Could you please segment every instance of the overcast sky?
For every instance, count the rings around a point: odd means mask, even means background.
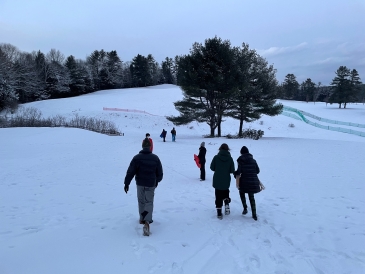
[[[0,43],[9,43],[26,52],[37,50],[47,53],[53,48],[59,50],[66,56],[73,55],[77,58],[84,59],[95,50],[116,51],[123,62],[130,61],[138,54],[146,56],[151,53],[159,63],[166,57],[173,58],[177,55],[188,54],[193,42],[204,43],[205,39],[217,36],[225,40],[230,40],[233,46],[239,46],[244,42],[250,45],[250,49],[255,49],[277,69],[277,78],[281,83],[287,73],[295,74],[299,83],[309,77],[316,83],[329,84],[339,66],[344,65],[351,69],[357,69],[363,82],[365,82],[365,0],[127,0],[61,0],[0,0]]]

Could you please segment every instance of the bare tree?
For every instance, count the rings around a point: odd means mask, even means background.
[[[55,49],[51,49],[49,53],[46,54],[46,58],[49,63],[51,63],[55,62],[59,64],[63,64],[65,57],[60,51]]]

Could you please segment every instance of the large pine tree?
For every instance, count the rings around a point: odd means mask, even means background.
[[[351,70],[344,66],[340,66],[336,73],[336,77],[332,80],[331,84],[333,93],[330,98],[330,103],[338,103],[340,109],[343,103],[345,109],[348,102],[356,102],[359,89],[361,83],[359,75],[356,69]]]
[[[284,95],[284,99],[288,99],[290,100],[297,99],[298,92],[299,88],[299,84],[297,80],[296,81],[296,76],[293,74],[287,74],[284,81],[282,85]]]
[[[189,54],[178,58],[177,71],[177,76],[178,84],[184,92],[184,99],[174,103],[176,108],[181,114],[177,117],[166,117],[175,124],[186,124],[192,121],[205,122],[210,126],[210,135],[214,136],[215,129],[220,126],[224,112],[228,106],[227,102],[229,95],[233,88],[233,80],[231,71],[234,65],[234,60],[235,56],[230,43],[228,40],[223,41],[217,37],[205,40],[205,44],[198,43],[194,43]],[[217,135],[220,135],[220,127]]]
[[[267,62],[254,51],[249,50],[248,45],[244,44],[240,47],[231,47],[229,40],[223,41],[219,38],[215,38],[206,40],[204,45],[198,43],[194,43],[189,55],[182,56],[177,59],[177,80],[183,91],[184,96],[183,100],[174,103],[176,108],[180,112],[180,116],[166,117],[176,125],[186,124],[192,121],[205,122],[210,126],[210,135],[214,136],[216,128],[218,128],[218,136],[221,136],[221,125],[224,115],[240,120],[240,131],[241,136],[243,120],[249,122],[259,118],[262,114],[273,115],[280,113],[282,105],[275,105],[276,88],[277,84],[275,76],[275,71],[272,66],[267,66]]]
[[[237,65],[235,81],[237,85],[229,100],[230,106],[226,114],[227,115],[240,121],[238,133],[241,137],[243,133],[243,122],[251,122],[261,118],[263,114],[271,116],[278,115],[282,110],[282,104],[276,104],[276,95],[277,88],[276,71],[271,64],[269,67],[267,61],[256,53],[254,50],[250,50],[248,45],[243,44],[241,49],[237,49],[238,57],[235,64]]]

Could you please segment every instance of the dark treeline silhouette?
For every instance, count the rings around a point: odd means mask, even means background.
[[[299,84],[294,74],[287,74],[283,83],[278,88],[278,98],[281,99],[314,102],[318,101],[332,104],[335,103],[339,105],[339,108],[343,107],[346,108],[347,103],[354,103],[358,102],[365,103],[365,85],[361,83],[359,74],[355,68],[351,70],[344,66],[340,66],[335,73],[336,74],[329,86],[322,86],[321,82],[315,83],[309,78]]]
[[[0,111],[7,108],[11,109],[16,107],[20,103],[25,103],[40,100],[48,99],[63,98],[85,94],[99,90],[150,86],[165,83],[172,84],[176,84],[175,67],[175,60],[167,57],[160,65],[150,53],[147,57],[139,54],[131,61],[123,62],[115,50],[108,52],[101,50],[96,50],[89,55],[85,60],[77,59],[72,55],[65,57],[60,51],[52,49],[46,54],[40,51],[34,51],[30,53],[21,51],[11,44],[0,44]]]
[[[266,90],[271,87],[270,96],[275,95],[277,99],[299,100],[308,102],[322,101],[328,103],[338,103],[340,108],[352,102],[365,102],[365,85],[363,85],[356,69],[349,70],[346,66],[341,66],[335,73],[336,75],[329,86],[322,86],[321,82],[315,83],[309,78],[299,84],[294,74],[287,74],[281,85],[277,82],[274,69],[262,58],[252,51],[243,54],[246,44],[240,50],[242,55],[240,60],[238,52],[233,53],[232,61],[227,59],[226,67],[219,68],[226,71],[219,71],[209,78],[209,65],[205,64],[205,59],[200,61],[196,56],[197,63],[193,66],[188,61],[189,55],[176,56],[174,59],[167,57],[159,64],[151,54],[144,56],[139,54],[130,61],[123,62],[115,50],[108,52],[101,50],[95,50],[85,60],[77,59],[72,55],[66,57],[58,50],[52,49],[46,54],[40,51],[34,51],[30,53],[21,51],[11,44],[0,44],[0,111],[7,109],[15,109],[19,103],[25,103],[39,100],[72,97],[100,90],[151,86],[165,83],[180,85],[183,89],[187,84],[186,80],[193,75],[197,76],[197,84],[193,87],[203,91],[207,90],[214,95],[218,95],[223,98],[218,99],[213,96],[208,100],[217,100],[221,103],[215,117],[215,106],[209,113],[213,130],[217,126],[220,132],[220,123],[226,101],[222,96],[227,93],[216,91],[233,89],[234,85],[238,93],[242,91],[241,97],[237,96],[239,105],[249,106],[248,102],[252,99],[246,92],[255,92],[259,88]],[[259,71],[266,69],[270,85],[261,83],[258,78],[252,71],[250,75],[239,74],[233,76],[232,68],[240,65],[244,67],[237,69],[244,72],[248,63]],[[247,117],[247,106],[236,113],[231,113],[232,117],[240,116],[241,123],[252,118]],[[191,54],[198,55],[200,49],[196,48]],[[219,77],[223,80],[224,85],[217,83]],[[219,37],[210,40],[220,43]],[[217,61],[212,54],[212,64]],[[233,48],[228,50],[229,54],[234,52]],[[246,82],[247,78],[255,82]],[[257,56],[253,59],[248,61],[252,56]],[[193,43],[196,47],[199,43]],[[232,78],[226,78],[227,74]]]

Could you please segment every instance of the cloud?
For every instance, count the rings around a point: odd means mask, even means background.
[[[329,57],[327,58],[313,62],[312,64],[315,65],[332,64],[335,64],[343,62],[346,62],[344,61],[351,59],[348,57]]]
[[[264,57],[277,55],[290,53],[299,51],[304,49],[308,47],[308,43],[307,42],[303,42],[295,46],[287,47],[270,47],[269,49],[263,50],[258,50],[259,54],[264,56]]]

